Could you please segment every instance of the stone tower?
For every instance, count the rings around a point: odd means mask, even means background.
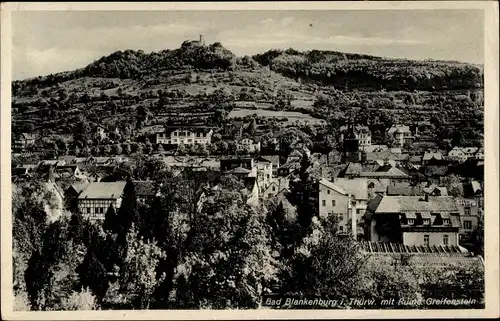
[[[344,136],[343,147],[343,162],[359,162],[360,160],[359,141],[356,136],[355,132],[354,117],[352,111],[351,111],[346,132]]]

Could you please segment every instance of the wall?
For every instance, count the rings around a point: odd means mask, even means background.
[[[78,200],[78,208],[81,213],[86,217],[92,220],[103,219],[105,218],[105,215],[110,205],[113,204],[116,210],[120,207],[121,203],[121,198],[117,199],[82,199]],[[88,210],[88,209],[90,209],[90,214]]]
[[[429,235],[429,245],[443,245],[443,236],[448,234],[448,245],[458,245],[458,233],[448,232],[403,232],[403,245],[425,245],[424,240],[424,235]]]
[[[339,225],[343,226],[343,230],[346,231],[347,230],[348,216],[348,207],[349,197],[341,194],[334,190],[322,184],[319,184],[319,201],[318,205],[319,209],[319,217],[325,217],[334,214],[342,214],[342,219],[339,223]],[[335,206],[332,205],[332,200],[335,200]],[[325,203],[325,206],[322,205],[324,199]],[[330,194],[328,194],[328,190],[330,190]]]

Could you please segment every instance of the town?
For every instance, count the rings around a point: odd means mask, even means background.
[[[51,264],[62,264],[62,253],[81,253],[81,258],[68,259],[64,266],[80,266],[66,273],[82,288],[88,287],[102,308],[199,307],[206,303],[215,308],[258,306],[263,293],[327,293],[330,300],[357,298],[368,302],[413,297],[428,293],[446,295],[463,281],[473,290],[442,299],[471,299],[480,307],[484,251],[484,150],[482,136],[474,128],[482,127],[482,88],[462,84],[437,90],[429,79],[405,91],[388,82],[385,89],[354,90],[356,79],[342,87],[305,80],[305,75],[287,77],[286,66],[262,62],[280,54],[289,57],[300,53],[293,51],[238,59],[235,66],[225,65],[226,49],[219,44],[207,45],[202,36],[197,40],[184,42],[179,50],[183,55],[207,52],[217,56],[209,72],[206,66],[160,72],[155,76],[114,75],[113,63],[145,54],[125,51],[104,58],[72,76],[62,74],[13,84],[12,186],[15,237],[20,237],[13,247],[26,254],[17,264],[27,270],[54,273],[41,259],[48,253],[56,256]],[[66,307],[41,282],[27,279],[20,271],[14,284],[34,309],[42,309],[51,302],[58,308]],[[53,223],[68,220],[47,240],[41,223],[25,217],[31,211]],[[38,247],[38,258],[24,247]],[[299,266],[308,266],[311,272],[300,273]],[[64,239],[71,245],[52,245]],[[438,64],[419,68],[442,68]],[[29,234],[30,242],[21,240]],[[328,263],[335,257],[339,263]],[[312,264],[311,257],[321,262]]]

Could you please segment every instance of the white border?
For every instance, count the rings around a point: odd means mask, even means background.
[[[285,2],[253,3],[249,2],[205,3],[1,3],[1,106],[1,139],[0,143],[1,159],[1,242],[1,308],[2,320],[77,320],[81,319],[108,320],[184,319],[188,320],[205,319],[293,319],[346,318],[391,318],[495,317],[499,317],[499,229],[499,215],[498,200],[499,190],[498,151],[499,123],[498,60],[499,56],[498,45],[498,3],[494,1],[457,1],[347,2]],[[11,47],[11,11],[78,10],[121,10],[125,11],[164,10],[343,10],[388,10],[435,9],[482,9],[485,14],[485,133],[485,202],[486,268],[486,310],[285,310],[281,311],[273,310],[192,310],[138,311],[46,312],[13,312],[11,249],[12,245],[11,220],[10,143]]]

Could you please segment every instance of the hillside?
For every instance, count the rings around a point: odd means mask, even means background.
[[[476,66],[454,62],[390,59],[365,55],[315,50],[307,52],[273,50],[251,57],[237,57],[219,43],[204,45],[188,40],[177,49],[151,53],[129,50],[112,53],[80,69],[19,81],[12,82],[13,133],[36,131],[48,140],[53,136],[72,137],[75,127],[89,122],[92,126],[99,124],[109,128],[120,128],[122,132],[145,133],[153,131],[156,125],[189,122],[202,123],[220,127],[228,115],[251,118],[255,115],[280,121],[285,125],[293,123],[292,119],[308,119],[310,123],[318,123],[318,119],[342,119],[350,109],[358,110],[361,119],[384,118],[379,112],[388,113],[393,121],[412,122],[431,119],[434,113],[444,125],[452,119],[473,132],[483,124],[482,101],[482,69]],[[466,137],[478,138],[476,134],[469,133]]]

